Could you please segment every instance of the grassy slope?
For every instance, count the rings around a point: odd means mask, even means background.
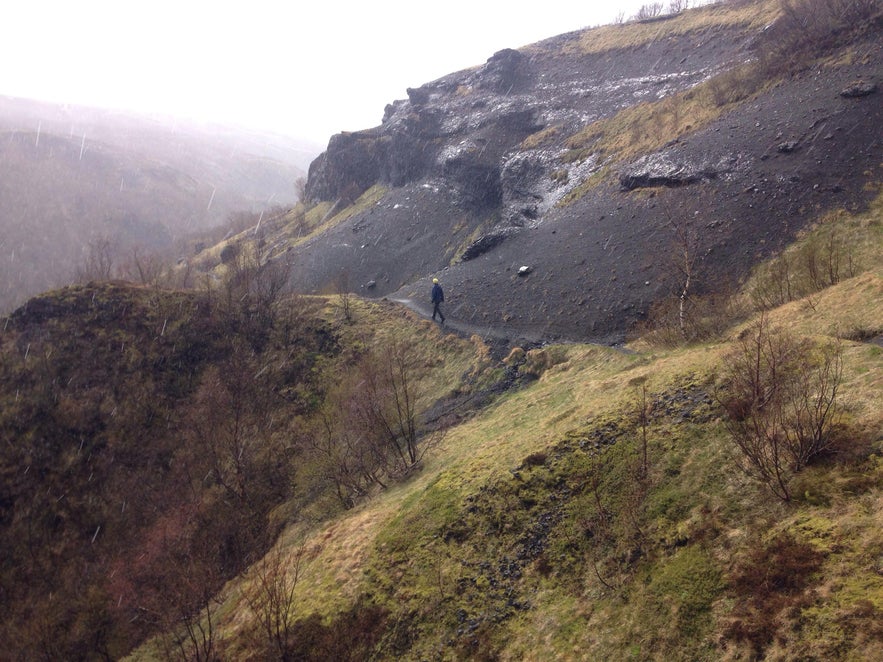
[[[593,122],[566,139],[566,161],[578,161],[593,153],[606,158],[612,156],[618,160],[659,149],[674,138],[699,130],[748,97],[758,92],[769,80],[751,80],[750,66],[743,66],[716,75],[694,88],[657,101],[635,104],[611,117]],[[653,42],[689,34],[700,42],[714,37],[715,30],[737,26],[745,29],[747,33],[758,32],[766,25],[772,23],[780,12],[780,3],[767,1],[747,3],[717,3],[668,16],[661,20],[610,25],[584,31],[565,46],[564,51],[575,54],[595,54],[644,46]],[[552,126],[525,140],[525,148],[542,144],[545,140],[558,138],[559,128]],[[592,185],[593,178],[567,199],[571,201]],[[532,47],[542,54],[542,45]],[[554,58],[555,52],[546,53]]]
[[[855,433],[854,456],[810,467],[798,476],[795,503],[783,505],[735,469],[734,458],[709,393],[732,339],[671,352],[637,344],[635,354],[581,344],[553,350],[559,362],[528,387],[506,394],[476,416],[451,429],[425,459],[422,472],[338,517],[309,530],[292,526],[278,542],[291,555],[302,543],[307,551],[297,590],[297,615],[320,614],[328,624],[360,598],[388,610],[387,626],[378,650],[380,659],[747,659],[758,653],[773,659],[871,659],[883,653],[881,554],[883,550],[883,463],[879,459],[883,413],[878,405],[883,379],[883,349],[863,342],[846,342],[843,395]],[[864,237],[860,258],[868,270],[816,295],[780,307],[771,314],[775,323],[807,335],[871,334],[883,331],[883,265],[880,204],[862,219],[847,219]],[[445,368],[429,385],[435,397],[445,393],[481,354],[480,344],[470,345],[394,309],[376,309],[360,303],[359,317],[385,333],[412,335],[428,343],[427,363]],[[250,579],[232,582],[224,593],[222,636],[238,658],[249,656],[242,631],[250,618],[241,601]],[[635,477],[641,437],[636,411],[642,381],[654,406],[648,427],[650,477],[645,491]],[[131,659],[151,659],[147,646]]]

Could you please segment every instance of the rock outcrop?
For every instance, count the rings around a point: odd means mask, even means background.
[[[730,108],[710,107],[711,119],[701,119],[677,135],[665,135],[666,121],[642,127],[616,121],[605,125],[607,147],[598,147],[587,128],[642,103],[651,108],[677,107],[679,96],[719,75],[726,79],[727,70],[748,61],[761,29],[719,20],[728,7],[691,10],[710,13],[704,28],[680,27],[680,16],[658,23],[661,36],[628,48],[586,49],[583,32],[568,33],[521,50],[502,49],[480,65],[407,90],[407,97],[387,104],[381,125],[364,131],[336,135],[310,169],[307,193],[312,201],[333,201],[340,210],[374,184],[384,185],[383,197],[306,242],[292,247],[293,283],[304,292],[330,291],[342,272],[354,283],[372,283],[363,293],[421,302],[431,275],[444,276],[451,323],[459,319],[469,329],[539,339],[564,337],[616,342],[652,305],[677,289],[677,269],[673,268],[672,222],[689,223],[697,239],[697,292],[721,280],[738,281],[761,259],[786,245],[800,229],[831,207],[861,208],[869,200],[879,165],[881,110],[874,82],[883,75],[879,38],[865,35],[864,58],[801,71]],[[634,130],[636,142],[648,134],[661,145],[644,154],[619,154],[610,144],[628,144]],[[647,26],[608,27],[629,36]],[[529,278],[519,268],[531,264]]]

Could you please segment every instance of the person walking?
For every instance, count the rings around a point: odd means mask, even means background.
[[[445,317],[441,310],[440,305],[444,300],[444,293],[442,287],[441,287],[437,278],[433,278],[433,285],[431,293],[431,301],[433,304],[433,310],[432,319],[436,321],[436,314],[440,317],[441,324],[444,325],[445,321]]]

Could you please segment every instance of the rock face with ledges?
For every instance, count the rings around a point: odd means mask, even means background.
[[[521,50],[502,49],[483,64],[407,90],[407,97],[388,104],[380,127],[333,136],[325,153],[311,165],[307,192],[310,199],[349,202],[375,183],[385,186],[384,198],[302,245],[292,247],[295,286],[304,292],[326,291],[342,271],[362,294],[424,302],[431,277],[440,277],[447,286],[449,319],[469,329],[531,339],[568,338],[616,342],[657,302],[678,289],[672,222],[687,219],[698,234],[696,292],[745,277],[756,262],[787,244],[801,228],[832,207],[863,208],[872,194],[866,184],[878,181],[881,111],[875,82],[882,77],[879,34],[863,35],[863,60],[802,70],[701,126],[667,137],[664,127],[653,127],[661,147],[627,157],[595,148],[591,140],[576,145],[572,138],[598,120],[684,92],[750,59],[758,31],[737,25],[678,31],[676,18],[654,24],[660,36],[642,45],[587,53],[580,47],[582,32],[565,34]],[[534,267],[527,277],[516,274],[525,263]]]

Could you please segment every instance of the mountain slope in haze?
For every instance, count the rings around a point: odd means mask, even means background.
[[[35,293],[68,282],[87,257],[89,243],[106,238],[112,242],[119,258],[136,246],[144,253],[170,249],[175,238],[222,224],[236,213],[256,213],[274,207],[289,206],[297,200],[295,181],[302,176],[315,148],[289,138],[195,123],[0,97],[0,281],[0,310],[7,310]]]
[[[589,659],[708,660],[879,660],[883,651],[883,410],[883,200],[879,179],[879,12],[812,42],[809,55],[790,42],[779,3],[738,0],[656,21],[569,34],[411,91],[377,129],[335,137],[312,169],[308,190],[316,200],[202,253],[212,276],[195,292],[103,281],[67,287],[32,298],[0,323],[0,548],[0,637],[16,659],[451,660]],[[833,413],[822,433],[823,450],[805,461],[779,463],[781,482],[758,479],[732,436],[740,421],[769,423],[775,445],[800,416]],[[676,292],[672,321],[620,347],[552,340],[556,337],[617,341],[650,306],[669,297],[656,275]],[[449,294],[446,327],[415,314],[430,273],[438,273]],[[677,323],[697,310],[701,292],[715,296],[714,328],[698,340]],[[762,39],[794,47],[794,57],[756,67]],[[778,409],[756,395],[808,394]],[[289,280],[303,289],[333,290],[326,296],[282,295]],[[799,0],[820,18],[835,3]],[[657,103],[634,105],[650,89],[662,93]],[[781,418],[749,419],[758,404]],[[740,376],[752,391],[729,400]],[[771,349],[770,372],[751,373]],[[694,55],[702,65],[675,76]],[[346,286],[377,297],[352,297]],[[665,70],[662,80],[639,73]]]
[[[863,209],[878,186],[881,112],[877,83],[883,76],[879,10],[872,2],[862,21],[813,11],[813,2],[797,3],[813,16],[826,15],[829,32],[816,36],[784,14],[778,1],[721,2],[657,20],[571,33],[519,50],[502,50],[482,65],[408,90],[408,98],[390,104],[380,127],[333,136],[325,152],[311,165],[306,194],[325,211],[321,227],[306,238],[297,222],[266,239],[292,262],[294,287],[305,292],[332,291],[342,275],[354,291],[424,304],[431,277],[440,277],[448,292],[449,319],[464,329],[495,329],[505,337],[587,339],[620,342],[632,327],[683,289],[683,243],[687,243],[693,294],[741,282],[758,261],[784,248],[800,231],[832,209]]]

